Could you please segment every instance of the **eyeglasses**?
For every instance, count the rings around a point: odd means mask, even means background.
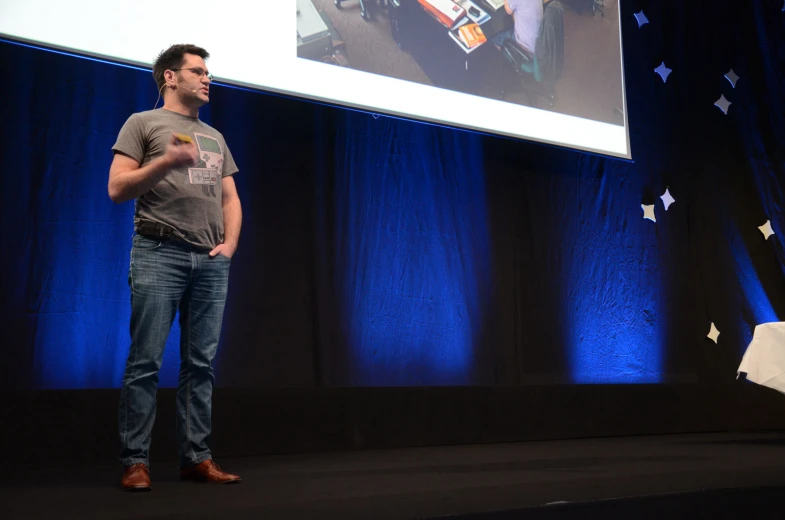
[[[200,68],[178,68],[176,69],[168,69],[174,71],[179,71],[186,70],[190,71],[196,75],[201,78],[201,77],[206,76],[211,82],[214,77],[211,73]]]

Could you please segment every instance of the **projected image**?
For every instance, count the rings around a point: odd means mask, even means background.
[[[213,0],[189,0],[187,10],[178,2],[154,2],[150,0],[27,0],[16,2],[0,2],[0,37],[45,48],[149,69],[159,52],[175,43],[192,42],[209,51],[209,69],[215,76],[214,88],[237,86],[379,114],[538,142],[622,158],[632,158],[625,104],[618,0],[307,0],[255,2],[224,0],[216,11]],[[159,19],[177,19],[165,32],[149,22],[152,8]],[[210,12],[210,30],[204,31],[204,12]],[[116,24],[117,9],[123,12],[123,24]]]
[[[297,57],[384,76],[620,126],[625,126],[618,0],[297,0]],[[454,110],[472,110],[467,104]]]

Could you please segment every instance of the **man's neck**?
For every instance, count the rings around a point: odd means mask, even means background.
[[[175,96],[171,96],[164,100],[163,109],[177,113],[187,117],[194,118],[198,118],[199,110],[198,108],[189,107],[180,102]]]

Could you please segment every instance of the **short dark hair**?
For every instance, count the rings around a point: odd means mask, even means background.
[[[195,45],[189,44],[176,44],[161,52],[157,58],[153,66],[153,75],[160,92],[165,83],[164,71],[179,68],[183,65],[185,54],[192,54],[200,57],[205,60],[209,57],[209,53],[204,49]]]

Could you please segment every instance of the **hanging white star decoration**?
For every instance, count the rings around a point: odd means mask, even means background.
[[[724,95],[720,95],[722,96],[716,101],[714,105],[718,107],[726,115],[727,115],[729,107],[732,103],[725,98]]]
[[[718,330],[713,322],[711,322],[710,330],[707,336],[710,339],[716,344],[718,343],[718,338],[720,334],[720,331]]]
[[[732,69],[730,69],[730,71],[723,76],[730,82],[730,84],[734,89],[739,78]]]
[[[649,23],[649,21],[643,11],[644,10],[642,10],[637,13],[634,13],[634,17],[635,17],[639,27],[640,28],[644,25]]]
[[[665,66],[664,61],[663,61],[660,66],[654,69],[655,73],[657,73],[662,79],[663,83],[665,83],[672,70]]]
[[[773,230],[769,219],[763,225],[758,227],[758,228],[764,236],[765,240],[767,240],[770,236],[775,234]]]
[[[641,204],[641,208],[642,208],[644,213],[643,218],[651,220],[651,221],[656,223],[656,219],[654,211],[654,205],[647,205]]]
[[[673,198],[669,192],[669,189],[666,188],[666,190],[664,194],[660,197],[662,200],[664,205],[664,209],[667,211],[670,205],[674,203],[675,199]]]

